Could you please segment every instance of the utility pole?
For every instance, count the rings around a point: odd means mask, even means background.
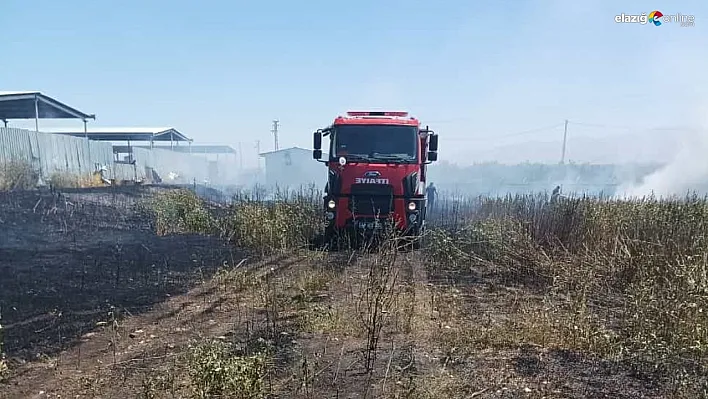
[[[562,147],[562,151],[560,164],[564,164],[566,155],[567,132],[568,126],[568,121],[566,118],[564,125],[564,130]]]
[[[258,173],[260,174],[261,169],[260,156],[261,152],[260,147],[260,140],[256,140],[256,146],[255,146],[257,153],[257,157]]]
[[[279,122],[278,120],[274,120],[273,123],[273,127],[271,131],[274,137],[274,149],[276,152],[279,148],[278,141],[278,126]]]

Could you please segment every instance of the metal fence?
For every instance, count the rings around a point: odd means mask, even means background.
[[[188,154],[174,152],[164,149],[152,149],[134,148],[133,158],[135,162],[131,164],[115,162],[112,143],[107,142],[93,141],[83,138],[32,131],[14,128],[0,128],[0,165],[14,160],[26,162],[38,172],[41,179],[45,181],[57,173],[88,177],[103,168],[105,178],[120,180],[151,180],[155,177],[150,173],[151,169],[165,182],[203,182],[209,178],[209,165],[205,159]]]

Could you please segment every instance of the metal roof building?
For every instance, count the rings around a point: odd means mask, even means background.
[[[233,147],[225,145],[192,145],[188,147],[181,147],[177,146],[170,149],[176,152],[192,153],[201,154],[229,154],[236,155],[238,152]],[[162,147],[138,146],[133,146],[133,148],[143,148],[147,149],[154,148],[164,148]],[[122,147],[120,146],[113,146],[116,147]]]
[[[58,134],[87,138],[91,140],[102,141],[115,141],[164,142],[190,142],[194,141],[173,127],[107,127],[103,128],[91,128],[84,131],[68,128],[55,128],[43,129],[44,132]]]
[[[170,142],[170,148],[174,148],[174,143],[187,142],[190,146],[193,140],[174,128],[170,127],[104,127],[102,128],[93,128],[82,131],[69,128],[51,128],[41,130],[44,132],[53,134],[85,138],[92,141],[127,142],[126,146],[113,146],[113,150],[114,156],[117,162],[133,162],[133,147],[130,142],[149,142],[150,146],[147,148],[152,148],[154,142]]]
[[[273,186],[296,188],[300,186],[306,186],[313,183],[317,186],[324,185],[327,177],[327,170],[325,166],[312,157],[312,150],[296,147],[292,147],[258,154],[265,159],[265,171],[267,184]],[[323,154],[324,158],[329,155]]]
[[[84,123],[84,129],[86,129],[86,124],[89,119],[95,120],[95,114],[88,114],[61,102],[38,91],[0,91],[0,119],[7,128],[9,120],[24,119],[35,119],[35,130],[39,132],[39,119],[81,119]]]
[[[191,145],[191,153],[212,154],[230,154],[235,155],[239,152],[232,147],[227,145]],[[190,152],[190,148],[180,147],[176,147],[172,150],[180,152]]]

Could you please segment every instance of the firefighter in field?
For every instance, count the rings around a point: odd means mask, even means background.
[[[550,203],[556,203],[560,195],[560,192],[561,188],[559,184],[558,186],[556,186],[552,192],[550,200]]]
[[[432,211],[434,208],[437,192],[437,190],[433,183],[431,182],[429,186],[426,189],[427,201],[427,205],[428,209]]]

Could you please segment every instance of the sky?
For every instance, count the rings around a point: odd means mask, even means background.
[[[257,139],[262,151],[273,150],[272,119],[280,120],[279,145],[311,148],[312,132],[351,109],[406,110],[440,134],[440,159],[460,163],[494,160],[505,162],[533,161],[556,162],[560,158],[564,119],[569,121],[566,159],[582,162],[620,162],[668,157],[685,137],[708,127],[708,2],[671,0],[662,2],[565,0],[411,1],[247,1],[125,0],[121,2],[62,0],[2,0],[0,45],[4,57],[0,65],[0,90],[38,90],[97,117],[94,126],[173,126],[194,139],[196,143],[242,145],[245,160],[255,163]],[[648,13],[653,10],[695,16],[695,26],[617,24],[614,15]],[[81,126],[81,122],[41,121],[45,127]],[[11,122],[15,126],[33,126],[33,122]]]

